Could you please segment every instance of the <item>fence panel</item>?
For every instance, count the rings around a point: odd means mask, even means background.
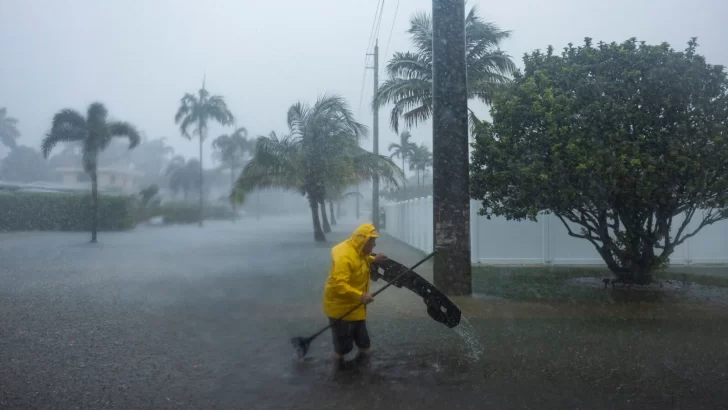
[[[572,237],[560,219],[553,215],[540,215],[538,222],[524,221],[517,222],[495,217],[489,219],[479,215],[480,201],[471,201],[470,222],[471,250],[471,258],[474,263],[492,264],[543,264],[566,265],[604,265],[603,261],[592,244],[586,240]],[[429,197],[388,204],[384,206],[387,223],[386,231],[389,235],[425,252],[432,252],[434,239],[433,198]],[[671,265],[691,264],[728,264],[728,222],[723,221],[703,228],[698,234],[677,247],[671,257]],[[697,228],[702,220],[702,213],[698,210],[686,229],[685,233],[691,233]],[[685,216],[674,218],[671,234],[675,236]],[[568,222],[570,227],[574,233],[580,233],[580,226]]]

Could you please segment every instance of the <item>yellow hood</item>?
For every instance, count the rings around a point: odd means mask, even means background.
[[[355,230],[347,241],[360,255],[362,251],[367,242],[371,238],[376,238],[379,236],[377,231],[373,224],[369,223],[362,224]]]

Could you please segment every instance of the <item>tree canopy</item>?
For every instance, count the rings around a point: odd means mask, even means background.
[[[17,128],[18,120],[15,118],[7,115],[7,108],[3,107],[4,108],[0,108],[0,143],[8,147],[9,148],[13,148],[17,145],[16,140],[21,134]]]
[[[380,85],[373,103],[377,108],[388,103],[394,104],[390,116],[390,123],[393,130],[399,132],[400,116],[408,128],[431,118],[433,106],[432,86],[433,82],[433,52],[432,47],[433,31],[431,15],[424,12],[417,12],[411,17],[409,33],[415,46],[415,51],[396,52],[386,66],[389,78]],[[468,99],[477,99],[487,104],[491,102],[493,94],[510,81],[510,75],[516,67],[508,54],[499,49],[500,43],[510,37],[510,32],[502,30],[494,23],[483,21],[478,15],[478,6],[473,6],[465,17],[467,85]],[[475,117],[471,111],[471,120],[476,121]]]
[[[491,111],[493,121],[478,124],[471,166],[471,197],[482,201],[481,214],[534,220],[540,212],[553,213],[561,220],[571,236],[591,242],[609,267],[620,279],[643,283],[649,282],[655,270],[666,265],[674,249],[705,226],[728,218],[728,81],[723,67],[709,64],[696,51],[696,39],[692,39],[684,51],[675,51],[669,44],[649,45],[632,38],[622,43],[600,43],[595,47],[587,37],[581,47],[570,45],[558,56],[550,46],[545,54],[538,51],[524,57],[525,70],[516,73],[513,85],[494,99]]]

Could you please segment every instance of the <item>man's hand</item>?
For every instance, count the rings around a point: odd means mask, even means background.
[[[374,299],[372,295],[369,293],[363,293],[360,298],[361,302],[366,305],[367,304],[371,303]]]
[[[384,254],[380,253],[379,253],[375,255],[374,262],[380,262],[386,260],[387,258]]]

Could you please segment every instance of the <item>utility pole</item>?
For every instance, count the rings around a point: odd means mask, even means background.
[[[379,176],[375,173],[372,179],[373,184],[372,201],[372,223],[378,230],[379,226]],[[379,155],[379,151],[378,114],[379,110],[378,105],[373,104],[373,151],[374,155]],[[378,38],[375,41],[374,53],[369,55],[373,55],[374,61],[373,67],[366,67],[369,69],[373,69],[374,73],[374,88],[373,101],[378,91],[378,77],[379,63],[378,56],[379,52],[378,45]]]
[[[466,53],[465,24],[465,9],[464,0],[432,0],[433,51],[433,195],[434,249],[439,252],[434,261],[434,285],[448,295],[470,295],[472,291],[471,274],[469,172]]]

